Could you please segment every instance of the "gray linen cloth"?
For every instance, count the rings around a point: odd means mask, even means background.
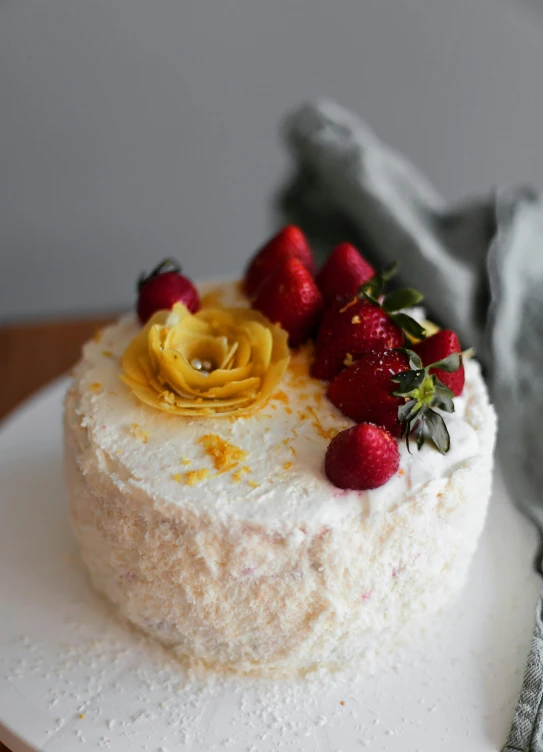
[[[425,294],[425,305],[434,319],[456,330],[464,347],[474,346],[485,368],[500,421],[499,454],[501,468],[513,499],[543,532],[543,200],[529,187],[513,188],[451,206],[412,164],[383,143],[359,118],[329,100],[306,105],[289,115],[285,124],[285,138],[296,165],[295,175],[278,200],[282,213],[305,228],[320,251],[348,238],[381,267],[399,259],[401,282],[419,289]],[[543,752],[543,595],[537,606],[536,623],[523,684],[504,752]],[[537,569],[541,572],[541,557],[537,556]]]

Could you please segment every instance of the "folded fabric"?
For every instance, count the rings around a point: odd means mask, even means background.
[[[279,205],[283,213],[303,226],[322,253],[335,242],[350,239],[381,268],[398,259],[402,281],[423,291],[427,308],[434,319],[456,330],[464,346],[474,346],[485,367],[500,420],[499,455],[504,477],[515,502],[543,530],[543,434],[540,429],[543,417],[543,309],[543,200],[531,187],[518,187],[451,206],[411,163],[381,142],[359,118],[330,101],[305,105],[290,115],[285,124],[285,139],[296,164],[293,179],[280,195]],[[543,597],[537,607],[537,619],[524,683],[505,752],[543,752],[543,640],[541,636]]]

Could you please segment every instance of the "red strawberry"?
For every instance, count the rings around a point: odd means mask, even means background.
[[[316,343],[315,357],[311,372],[314,377],[325,380],[331,380],[342,370],[347,363],[357,360],[361,355],[372,350],[383,350],[401,347],[404,341],[404,331],[418,338],[424,337],[424,329],[400,309],[418,304],[423,299],[419,292],[412,289],[401,289],[382,296],[384,286],[394,273],[396,266],[380,274],[376,274],[363,285],[360,292],[349,300],[337,300],[326,311],[319,330]]]
[[[334,249],[317,276],[316,280],[325,300],[325,304],[329,304],[341,296],[350,296],[357,293],[361,285],[375,275],[375,270],[362,256],[353,245],[343,242]]]
[[[252,259],[246,272],[244,283],[245,293],[251,298],[255,295],[260,285],[276,268],[286,257],[296,257],[307,269],[312,277],[315,271],[314,260],[307,240],[301,229],[293,225],[287,225],[261,248]]]
[[[398,419],[398,407],[405,402],[405,398],[393,396],[392,392],[399,386],[391,380],[393,376],[409,369],[409,360],[405,354],[392,350],[379,351],[373,350],[362,355],[356,363],[340,372],[328,386],[327,395],[331,402],[348,417],[357,422],[370,422],[385,428],[394,436],[399,437],[403,431]]]
[[[264,281],[260,286],[252,303],[253,307],[261,312],[272,322],[280,324],[289,334],[289,347],[297,347],[308,339],[312,334],[317,326],[323,303],[321,294],[311,275],[304,265],[296,258],[288,257]]]
[[[199,309],[200,303],[197,289],[189,279],[180,273],[182,268],[174,261],[169,259],[162,261],[149,275],[142,274],[138,283],[138,295],[137,310],[140,321],[144,325],[156,311],[171,309],[175,303],[181,302],[193,313]]]
[[[325,458],[325,472],[330,481],[336,486],[343,489],[364,490],[380,487],[395,474],[399,466],[399,454],[397,442],[389,432],[383,428],[369,423],[362,423],[337,434],[329,444]]]
[[[324,380],[331,380],[344,368],[346,359],[356,360],[365,353],[373,349],[382,350],[401,347],[404,341],[404,336],[401,329],[380,306],[365,299],[355,298],[348,302],[344,299],[336,302],[325,311],[316,342],[315,356],[311,372],[312,376]]]
[[[427,366],[438,361],[442,360],[453,353],[460,353],[462,352],[459,340],[455,332],[448,330],[441,330],[411,348],[421,357],[424,366]],[[453,392],[454,396],[459,396],[462,392],[464,388],[465,378],[464,366],[462,365],[457,370],[449,373],[436,368],[431,368],[429,373],[432,373],[447,387]]]
[[[392,435],[406,437],[408,449],[411,431],[417,429],[417,444],[419,449],[423,444],[428,435],[439,452],[446,453],[450,446],[450,437],[441,413],[435,410],[450,412],[454,410],[453,393],[430,373],[433,363],[424,367],[420,355],[407,349],[403,351],[389,350],[366,353],[355,363],[341,372],[329,385],[327,392],[328,397],[345,415],[358,422],[371,422],[386,428]],[[452,353],[436,364],[448,374],[461,368],[461,354]]]

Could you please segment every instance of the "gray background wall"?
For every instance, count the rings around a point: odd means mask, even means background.
[[[0,319],[119,308],[132,303],[135,275],[165,255],[177,255],[193,277],[234,273],[271,227],[270,197],[289,167],[278,137],[278,126],[283,114],[302,100],[325,94],[358,111],[382,137],[411,156],[450,199],[519,181],[530,181],[543,188],[543,13],[513,0],[272,0],[107,0],[42,0],[38,3],[0,0]]]

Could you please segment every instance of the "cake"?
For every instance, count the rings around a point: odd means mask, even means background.
[[[142,328],[135,314],[126,314],[86,343],[65,400],[65,467],[73,527],[92,583],[129,621],[191,662],[217,670],[295,675],[320,667],[360,663],[426,627],[437,613],[453,604],[463,586],[484,522],[490,493],[496,420],[477,361],[465,360],[465,389],[455,400],[455,412],[445,417],[452,448],[444,455],[428,442],[417,452],[398,440],[399,468],[386,484],[371,490],[341,489],[331,483],[324,471],[324,457],[332,438],[355,424],[327,399],[327,383],[310,376],[313,348],[311,341],[292,351],[278,383],[254,411],[182,415],[157,409],[134,393],[123,371],[123,356]],[[201,289],[202,309],[249,305],[238,283],[226,282]]]

